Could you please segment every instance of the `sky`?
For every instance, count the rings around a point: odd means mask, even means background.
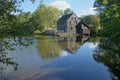
[[[44,0],[43,3],[48,6],[52,6],[57,8],[61,10],[65,10],[66,8],[70,8],[72,10],[79,16],[87,15],[92,14],[96,14],[94,10],[93,5],[95,1],[96,0]],[[21,4],[21,10],[22,8],[24,12],[28,12],[28,11],[32,13],[33,12],[36,10],[40,3],[40,0],[36,0],[35,3],[33,3],[29,0],[24,0],[24,3]]]

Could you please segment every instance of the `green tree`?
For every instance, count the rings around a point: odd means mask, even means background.
[[[37,29],[40,29],[38,30],[43,31],[49,28],[55,29],[56,27],[57,20],[58,20],[60,15],[61,15],[60,11],[56,8],[49,6],[47,6],[43,5],[43,6],[38,8],[33,14],[33,21],[34,19],[33,23],[36,25]]]
[[[22,33],[23,34],[30,34],[34,32],[35,29],[36,28],[31,26],[35,24],[31,24],[32,14],[29,12],[22,12],[22,13],[16,16],[17,20],[17,22],[16,20],[17,24],[14,28],[13,31],[14,29],[13,33],[14,31],[18,34]]]
[[[99,14],[101,19],[101,25],[103,29],[102,32],[105,34],[103,35],[110,36],[119,36],[120,34],[120,27],[119,29],[120,21],[120,8],[119,4],[120,6],[119,0],[95,0],[94,6],[97,7],[97,11],[101,14]]]
[[[21,11],[19,7],[20,5],[24,0],[0,0],[0,33],[11,33],[12,30],[15,25],[16,27],[15,22],[16,24],[16,18],[14,14],[12,13],[20,12]],[[35,0],[30,0],[33,1]]]
[[[70,9],[68,7],[67,9],[63,11],[63,15],[69,14],[74,12]]]

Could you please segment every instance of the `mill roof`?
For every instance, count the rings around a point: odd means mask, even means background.
[[[60,23],[61,23],[68,20],[69,17],[73,14],[75,13],[70,13],[72,14],[67,14],[62,16],[58,21]]]

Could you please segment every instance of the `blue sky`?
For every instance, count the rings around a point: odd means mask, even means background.
[[[93,9],[93,4],[95,0],[44,0],[44,4],[48,6],[53,6],[59,8],[61,10],[63,10],[67,8],[70,8],[79,16],[91,14],[95,14],[94,9],[93,11],[94,7]],[[22,7],[23,11],[28,12],[28,11],[33,12],[36,10],[40,3],[40,0],[36,0],[36,2],[34,3],[30,2],[30,0],[25,0],[24,4],[23,2],[21,6],[21,9]]]

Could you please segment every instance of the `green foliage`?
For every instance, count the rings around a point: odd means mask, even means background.
[[[39,34],[42,33],[38,30],[35,30],[34,33],[35,34]]]
[[[17,17],[17,24],[15,28],[14,29],[17,34],[21,34],[19,33],[25,34],[29,34],[33,33],[33,32],[35,29],[35,27],[30,26],[32,25],[30,21],[32,17],[32,14],[29,12],[23,12],[15,17]]]
[[[69,14],[74,12],[70,9],[68,8],[61,13],[64,15]]]
[[[5,34],[8,33],[14,34],[12,33],[16,32],[14,28],[15,28],[17,24],[16,25],[16,20],[17,20],[14,14],[12,13],[21,12],[20,8],[19,10],[20,3],[21,3],[25,0],[0,0],[0,33],[4,34],[5,32]],[[30,1],[34,1],[36,0],[32,0]]]
[[[120,74],[119,76],[120,72],[120,44],[119,46],[120,42],[120,39],[115,37],[113,38],[101,38],[101,40],[99,41],[101,41],[97,48],[96,47],[95,54],[93,56],[95,60],[99,62],[105,64],[103,65],[107,66],[108,70],[113,76],[111,76],[112,80],[119,80],[120,78]]]
[[[89,25],[91,29],[91,33],[94,34],[98,34],[98,33],[100,29],[100,20],[99,16],[93,15],[90,15],[86,16],[82,18],[81,17],[81,21],[82,21]]]
[[[120,3],[119,0],[96,0],[94,4],[95,7],[98,7],[98,12],[100,13],[101,21],[101,26],[103,27],[103,31],[102,31],[104,35],[109,36],[119,36],[120,34],[120,27],[119,29],[120,21],[120,5],[119,7]]]
[[[56,25],[58,18],[59,20],[59,16],[61,15],[60,11],[56,8],[49,6],[48,6],[43,5],[39,7],[33,14],[33,22],[35,26],[36,24],[36,29],[41,30],[39,31],[43,31],[50,28],[55,29],[57,24]]]
[[[58,19],[61,14],[59,10],[56,8],[49,6],[44,6],[46,5],[42,4],[43,0],[41,0],[41,3],[39,8],[32,14],[29,12],[22,12],[21,11],[19,8],[20,4],[25,0],[0,0],[0,33],[5,34],[31,34],[36,30],[43,31],[47,29],[54,29],[56,28],[56,24]],[[12,14],[16,12],[20,12],[22,13],[18,14],[20,15],[16,15]],[[36,0],[30,0],[34,2]]]

